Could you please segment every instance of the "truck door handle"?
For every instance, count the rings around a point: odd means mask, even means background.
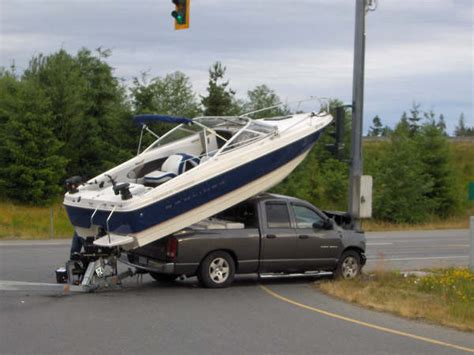
[[[307,235],[299,235],[298,238],[301,239],[307,239],[310,237]]]
[[[270,234],[265,237],[268,239],[275,239],[276,237],[276,235],[274,235]]]

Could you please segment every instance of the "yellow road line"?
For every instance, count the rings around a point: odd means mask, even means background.
[[[385,332],[418,340],[433,344],[439,345],[464,351],[474,353],[474,348],[469,348],[429,338],[407,333],[393,329],[361,321],[340,315],[300,303],[287,298],[278,294],[267,287],[260,284],[260,286],[263,290],[272,296],[283,301],[299,307],[334,318],[342,320],[370,328]]]

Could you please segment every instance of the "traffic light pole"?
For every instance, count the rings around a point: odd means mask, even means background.
[[[356,0],[355,32],[354,49],[353,82],[352,117],[351,157],[349,193],[349,212],[353,219],[353,228],[357,230],[361,228],[361,222],[359,217],[361,198],[361,178],[363,171],[362,146],[363,118],[364,86],[365,39],[366,0]]]

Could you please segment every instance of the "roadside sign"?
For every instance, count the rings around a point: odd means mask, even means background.
[[[471,181],[469,184],[469,200],[472,201],[474,200],[474,182]]]

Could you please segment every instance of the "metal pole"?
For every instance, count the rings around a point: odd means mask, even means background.
[[[470,251],[469,266],[472,272],[473,270],[474,272],[474,216],[471,216],[470,219]]]
[[[364,89],[365,36],[365,28],[366,0],[356,0],[355,32],[354,49],[353,81],[352,118],[351,158],[350,178],[349,199],[349,212],[353,219],[353,229],[360,229],[361,225],[359,216],[360,202],[360,181],[363,171],[362,151],[363,111]]]

